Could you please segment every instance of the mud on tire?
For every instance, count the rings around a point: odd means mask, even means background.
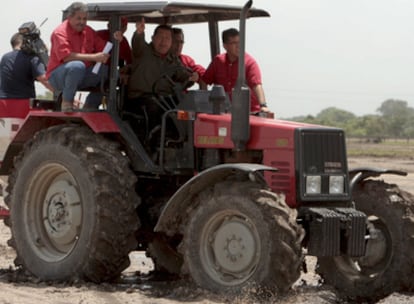
[[[318,258],[318,264],[317,271],[327,284],[334,286],[339,292],[341,296],[352,301],[375,301],[384,297],[407,286],[407,281],[412,280],[412,268],[408,267],[410,259],[409,255],[413,254],[414,240],[412,235],[414,231],[413,213],[409,211],[410,202],[404,198],[404,193],[395,186],[376,180],[367,180],[357,185],[353,192],[353,198],[357,209],[367,214],[369,223],[368,229],[374,229],[374,238],[367,241],[366,255],[360,258],[342,257],[330,257]]]
[[[27,143],[15,162],[15,168],[9,179],[8,194],[5,200],[11,212],[9,224],[12,231],[12,238],[8,243],[16,250],[17,256],[15,264],[24,268],[42,280],[69,281],[84,279],[96,282],[107,281],[117,277],[129,264],[128,253],[136,248],[135,232],[140,225],[135,210],[140,200],[134,191],[136,178],[129,167],[129,161],[120,151],[117,143],[110,141],[99,135],[95,134],[87,128],[74,125],[62,125],[39,131],[31,141]]]
[[[285,203],[283,198],[271,192],[261,189],[259,185],[251,182],[243,182],[226,181],[217,184],[199,194],[195,205],[197,206],[189,215],[189,221],[186,227],[183,242],[178,250],[183,254],[184,263],[183,272],[188,275],[201,287],[220,293],[228,293],[233,294],[250,287],[267,287],[274,292],[284,293],[299,278],[302,259],[301,241],[303,237],[303,230],[296,223],[296,211],[289,208]]]

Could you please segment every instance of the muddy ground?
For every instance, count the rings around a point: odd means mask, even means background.
[[[140,252],[131,253],[132,266],[123,273],[123,277],[116,283],[99,285],[87,283],[78,283],[70,286],[39,283],[22,274],[14,268],[13,261],[15,257],[14,251],[7,245],[7,241],[10,237],[10,230],[0,222],[0,304],[38,303],[49,304],[82,304],[153,303],[255,303],[259,302],[291,304],[295,303],[320,304],[347,303],[339,298],[329,287],[321,285],[319,278],[314,271],[315,259],[307,258],[308,268],[308,273],[304,273],[288,294],[282,298],[271,296],[264,299],[256,297],[254,290],[237,298],[225,298],[205,292],[194,286],[190,286],[178,280],[168,281],[153,277],[149,274],[153,264]],[[409,173],[407,177],[385,176],[385,180],[390,183],[395,183],[405,190],[414,193],[414,160],[402,160],[363,158],[351,158],[348,163],[350,168],[365,166],[404,170]],[[395,293],[377,302],[384,304],[403,304],[414,303],[414,293],[410,294]]]

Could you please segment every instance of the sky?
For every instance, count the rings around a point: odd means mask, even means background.
[[[414,0],[254,0],[252,6],[266,10],[271,14],[271,18],[252,18],[247,21],[247,34],[246,49],[260,65],[267,103],[277,117],[286,118],[304,115],[317,115],[320,111],[329,107],[334,107],[352,112],[356,115],[376,114],[381,103],[390,98],[407,101],[409,107],[414,107]],[[49,46],[51,32],[61,21],[61,11],[71,4],[73,0],[13,0],[0,13],[1,26],[0,31],[0,56],[11,49],[9,42],[11,37],[24,22],[33,21],[38,25],[47,20],[41,28],[41,37]],[[185,37],[184,53],[192,56],[199,63],[207,67],[210,61],[206,24],[194,26],[183,26]],[[192,0],[192,2],[244,5],[244,0]],[[229,27],[238,27],[238,23],[226,22],[219,28],[220,32]],[[107,27],[105,23],[91,23],[90,24],[96,30]],[[129,24],[129,29],[126,35],[129,40],[134,29],[134,24]],[[147,27],[147,40],[152,35],[152,27]],[[114,2],[117,0],[92,0],[89,2]],[[43,87],[37,86],[38,93],[42,93]]]

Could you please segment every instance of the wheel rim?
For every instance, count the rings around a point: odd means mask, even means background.
[[[339,257],[335,258],[337,264],[340,270],[345,273],[350,277],[354,277],[355,279],[359,279],[363,278],[367,280],[374,279],[383,273],[383,271],[387,268],[391,261],[392,253],[392,239],[386,225],[379,218],[372,216],[368,217],[370,230],[370,239],[367,240],[365,255],[357,258],[345,257]]]
[[[233,211],[224,211],[213,216],[202,231],[201,240],[201,264],[205,270],[213,280],[223,285],[232,286],[240,284],[248,280],[254,272],[259,262],[261,249],[261,244],[258,232],[256,228],[248,218],[241,214],[237,214]]]
[[[82,213],[82,208],[81,199],[79,193],[79,187],[74,178],[66,168],[59,164],[48,164],[41,167],[32,178],[26,193],[25,216],[25,221],[27,224],[27,232],[29,244],[34,252],[45,261],[55,261],[60,260],[67,256],[73,249],[79,237],[81,227]]]

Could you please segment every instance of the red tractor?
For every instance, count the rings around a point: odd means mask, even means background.
[[[116,278],[129,264],[129,252],[136,250],[145,251],[154,261],[156,271],[167,271],[190,279],[201,287],[220,293],[238,292],[253,284],[282,293],[290,288],[300,275],[304,252],[318,258],[318,272],[326,283],[334,286],[348,298],[376,299],[411,285],[412,266],[409,257],[414,248],[414,222],[407,214],[411,203],[397,187],[371,178],[386,173],[405,174],[401,172],[375,169],[348,170],[344,131],[339,129],[280,120],[249,114],[249,91],[244,84],[244,64],[239,64],[239,80],[231,104],[220,86],[209,91],[191,90],[185,92],[175,82],[176,96],[164,97],[154,94],[154,100],[165,109],[156,128],[149,130],[146,116],[125,111],[123,87],[119,86],[117,66],[120,46],[114,41],[108,86],[105,90],[106,109],[93,112],[55,112],[56,103],[39,100],[26,101],[23,110],[13,111],[14,100],[2,100],[1,118],[12,135],[3,153],[0,175],[8,175],[6,202],[11,215],[6,221],[12,232],[10,244],[17,252],[16,264],[44,281],[72,281],[80,279],[102,282]],[[240,20],[241,58],[244,58],[245,18],[270,16],[265,10],[251,8],[251,0],[243,8],[223,5],[160,2],[90,3],[89,20],[109,22],[119,29],[121,16],[127,16],[132,23],[144,17],[147,23],[158,24],[208,23],[212,57],[219,52],[218,21]]]

